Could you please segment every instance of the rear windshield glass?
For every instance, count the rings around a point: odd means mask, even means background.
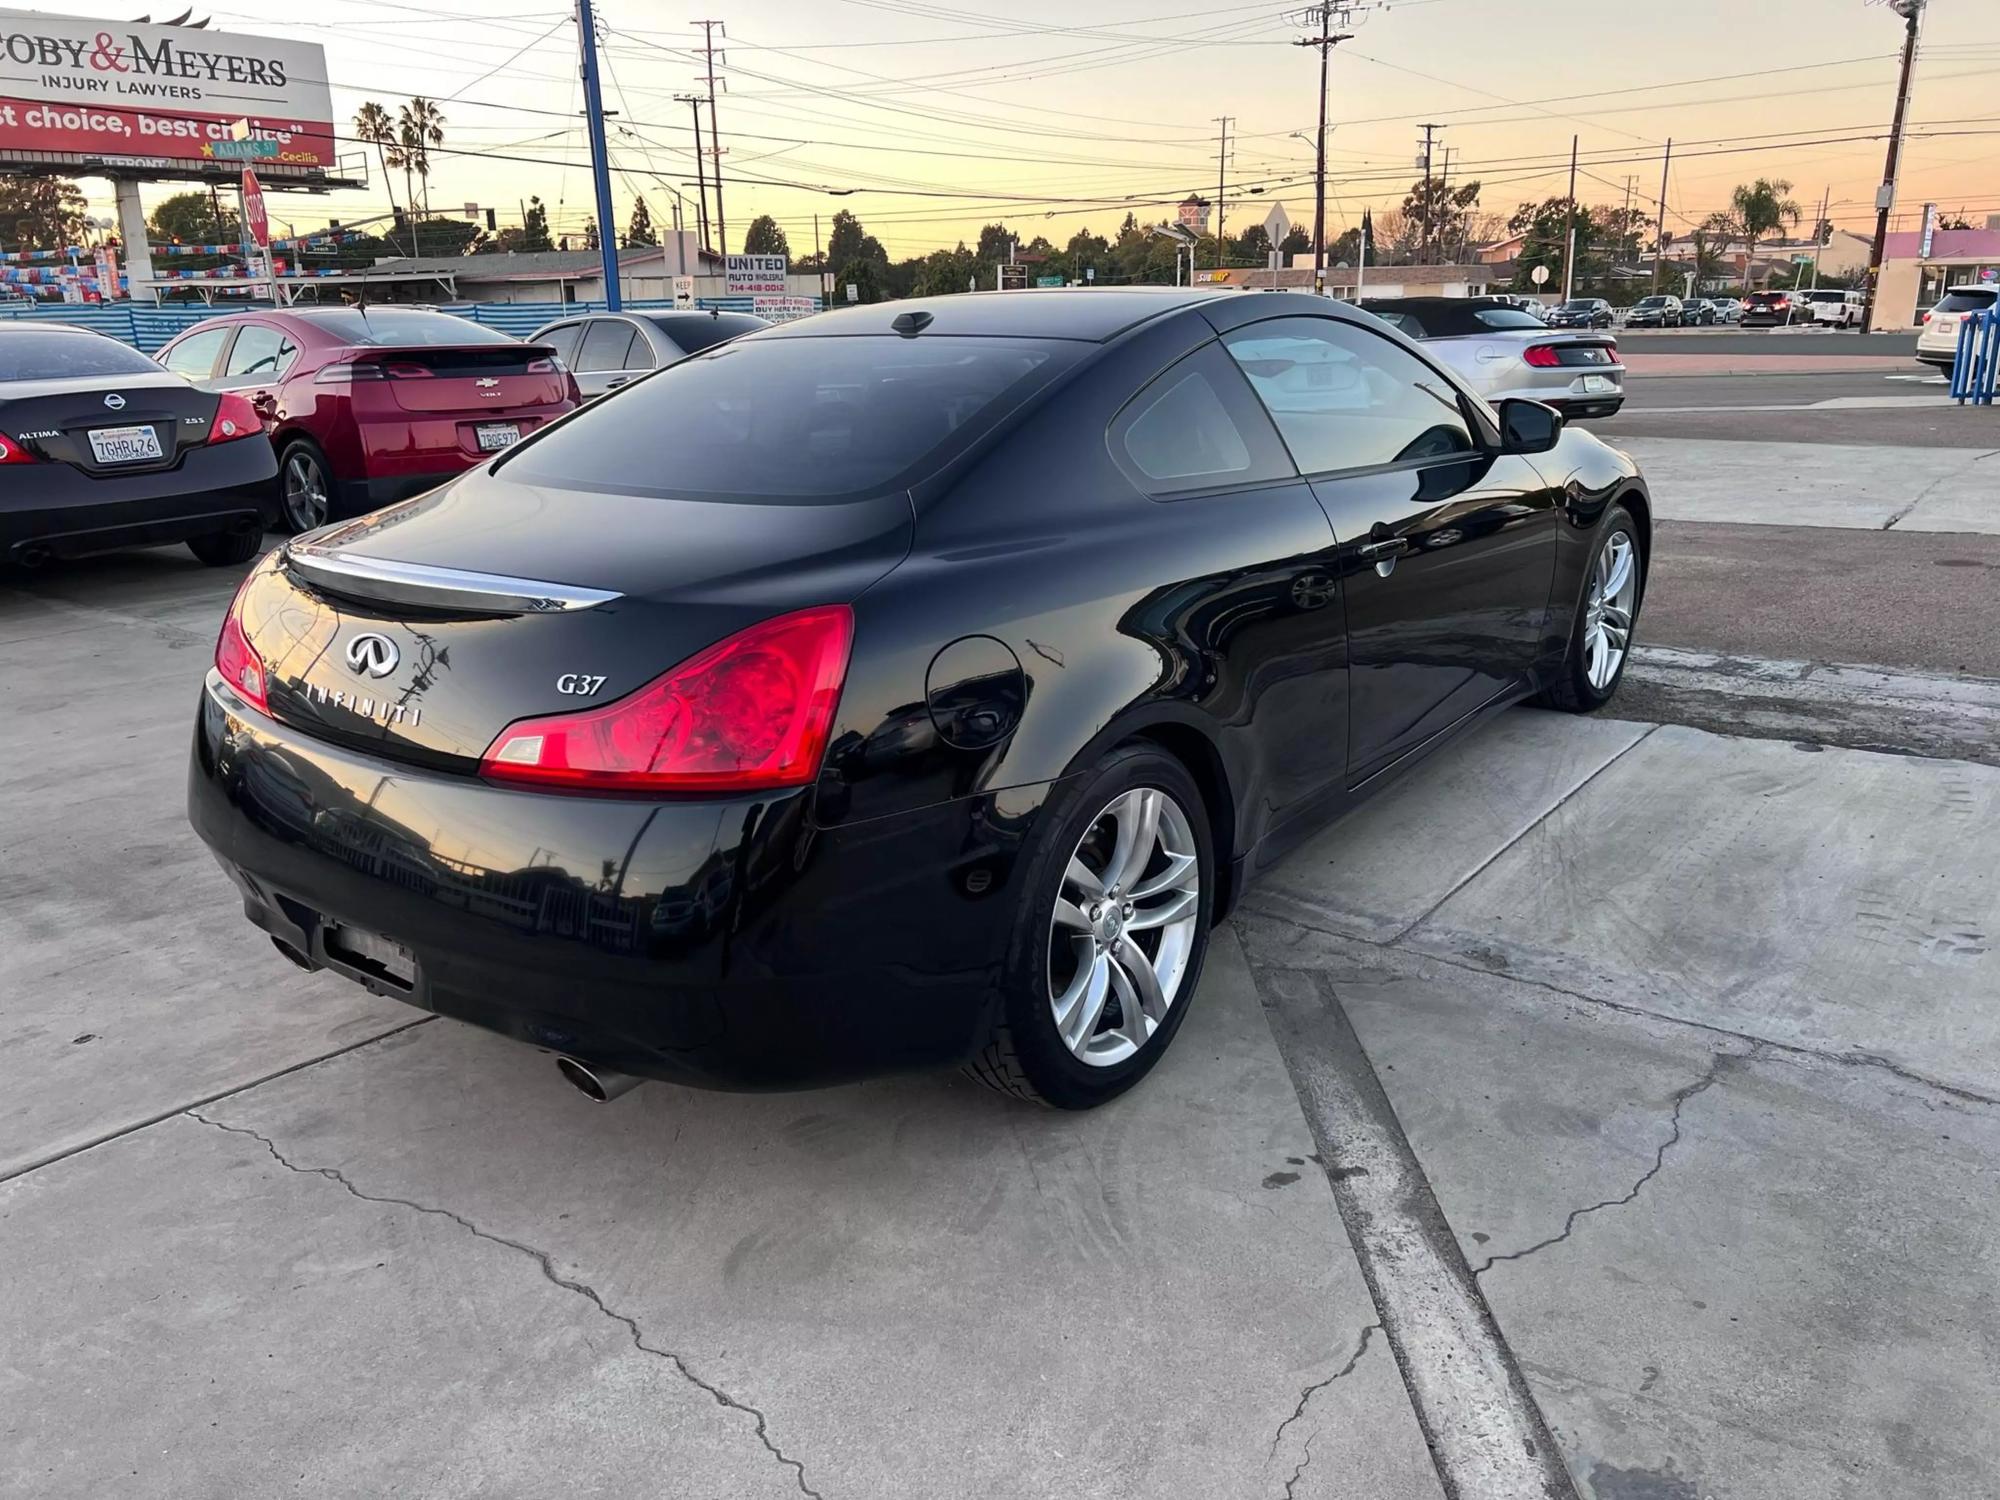
[[[1563,304],[1564,310],[1577,311],[1594,311],[1598,304],[1595,300],[1587,299],[1573,299]]]
[[[639,495],[718,499],[809,501],[849,498],[905,486],[1077,359],[1083,344],[1010,338],[865,336],[783,338],[732,343],[669,367],[534,439],[504,464],[508,477],[553,486]]]
[[[1939,312],[1958,313],[1990,309],[2000,297],[2000,291],[1976,289],[1954,289],[1946,293],[1935,309]]]
[[[1761,306],[1769,306],[1781,301],[1788,301],[1788,293],[1759,292],[1751,294],[1747,300],[1748,305]]]
[[[1411,336],[1419,338],[1443,338],[1474,335],[1489,329],[1542,329],[1547,326],[1541,319],[1517,307],[1466,301],[1446,303],[1402,303],[1386,301],[1379,303],[1363,303],[1363,307]]]
[[[517,342],[507,334],[449,314],[381,307],[330,310],[311,314],[308,321],[343,343],[359,346],[405,347]]]
[[[1650,296],[1635,304],[1639,307],[1664,307],[1668,305],[1668,298],[1660,296]]]
[[[0,333],[0,381],[50,380],[159,373],[159,366],[136,350],[107,337],[77,332],[24,332],[11,330]]]
[[[689,353],[699,352],[715,345],[770,326],[769,321],[752,315],[736,313],[691,316],[684,313],[657,317],[651,320],[681,348]]]

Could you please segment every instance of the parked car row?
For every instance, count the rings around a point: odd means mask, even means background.
[[[1365,300],[1359,306],[1424,344],[1489,403],[1522,397],[1544,402],[1574,419],[1609,417],[1623,406],[1625,368],[1619,358],[1615,338],[1597,331],[1556,329],[1525,309],[1481,298],[1409,297]]]
[[[240,562],[255,555],[266,526],[300,532],[426,491],[511,447],[589,399],[699,350],[768,325],[749,315],[696,312],[595,315],[557,321],[525,341],[436,310],[383,305],[250,311],[204,321],[167,343],[154,361],[112,338],[55,324],[0,328],[0,463],[20,471],[0,499],[0,558],[27,563],[126,546],[186,541],[205,562]],[[241,442],[225,456],[191,449]]]

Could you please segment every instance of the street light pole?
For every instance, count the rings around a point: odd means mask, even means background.
[[[1576,180],[1579,136],[1573,135],[1567,210],[1567,233],[1565,261],[1563,301],[1567,302],[1573,297],[1576,236]]]
[[[1884,179],[1876,197],[1877,219],[1867,276],[1867,287],[1862,326],[1864,335],[1874,330],[1881,266],[1885,254],[1890,212],[1893,204],[1916,52],[1925,0],[1891,0],[1892,8],[1905,19],[1905,36],[1897,101],[1886,157]]]
[[[604,111],[600,89],[593,14],[590,0],[577,0],[576,18],[580,39],[582,76],[598,225],[599,248],[608,309],[615,312],[622,308],[622,290],[620,286],[616,228],[613,217]]]

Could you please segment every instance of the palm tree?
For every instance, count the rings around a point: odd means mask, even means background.
[[[1750,291],[1751,267],[1758,244],[1767,233],[1784,227],[1799,225],[1802,215],[1799,205],[1788,197],[1793,185],[1789,181],[1758,178],[1752,185],[1738,185],[1732,196],[1732,211],[1746,244],[1745,292]]]
[[[393,219],[397,211],[393,190],[393,180],[390,174],[390,158],[396,139],[394,123],[385,108],[377,102],[367,100],[356,113],[353,122],[357,140],[377,146],[385,188],[388,193]]]
[[[438,106],[418,95],[400,108],[398,120],[398,134],[406,177],[412,170],[423,185],[423,214],[428,214],[429,149],[443,143],[445,118]],[[413,250],[416,233],[413,214]]]

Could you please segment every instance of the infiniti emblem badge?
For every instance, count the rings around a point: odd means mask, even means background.
[[[126,399],[121,395],[116,393],[106,394],[102,402],[109,410],[122,410],[126,405]]]
[[[387,677],[399,664],[400,654],[395,644],[385,636],[375,633],[363,633],[350,638],[345,649],[345,659],[348,666],[356,674],[376,678]]]

